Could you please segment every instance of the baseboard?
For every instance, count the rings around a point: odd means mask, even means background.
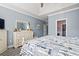
[[[8,48],[12,48],[13,46],[14,45],[9,45]]]

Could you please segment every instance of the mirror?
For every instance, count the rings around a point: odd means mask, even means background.
[[[20,30],[25,30],[30,29],[30,22],[19,20],[17,22],[17,29]]]

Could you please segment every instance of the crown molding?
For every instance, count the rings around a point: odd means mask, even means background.
[[[62,11],[61,11],[54,13],[49,14],[48,16],[51,16],[64,13],[72,11],[79,9],[79,7],[75,7],[75,8],[70,9]]]
[[[26,12],[19,10],[16,9],[5,5],[4,4],[0,4],[0,6],[6,8],[17,12],[25,15],[31,16],[40,20],[44,21],[44,18],[40,18],[42,17],[36,15],[29,12]]]

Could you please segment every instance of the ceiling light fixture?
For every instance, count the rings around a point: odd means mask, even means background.
[[[41,3],[41,8],[45,7],[44,6],[44,3]]]

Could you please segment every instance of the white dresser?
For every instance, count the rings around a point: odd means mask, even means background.
[[[13,33],[13,36],[14,40],[13,38],[14,42],[13,44],[14,48],[18,48],[16,47],[22,46],[23,38],[25,42],[26,40],[26,42],[32,39],[33,39],[33,31],[25,31],[27,30],[23,31],[18,32],[18,31]]]
[[[7,31],[3,30],[0,30],[0,54],[6,50],[7,50]]]

